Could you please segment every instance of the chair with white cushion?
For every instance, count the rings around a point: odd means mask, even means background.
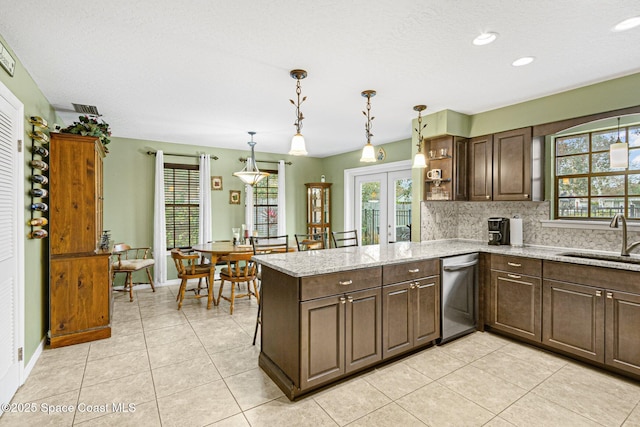
[[[126,274],[123,291],[128,289],[131,303],[133,300],[133,273],[145,269],[151,287],[154,293],[155,289],[150,269],[154,264],[154,259],[147,258],[151,249],[147,247],[133,248],[126,244],[120,243],[113,246],[113,253],[114,259],[112,263],[112,283],[117,273],[122,273]]]

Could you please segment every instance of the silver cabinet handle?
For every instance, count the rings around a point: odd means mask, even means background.
[[[508,274],[506,275],[510,278],[516,279],[520,279],[523,277],[519,275],[509,274]]]
[[[408,272],[411,273],[417,273],[421,270],[418,268],[414,269],[409,269]]]
[[[345,281],[339,281],[339,285],[346,286],[347,286],[353,283],[352,280],[347,280]]]
[[[487,200],[491,198],[490,197],[492,196],[488,195],[486,197]]]
[[[349,303],[353,303],[353,297],[349,296],[348,298],[347,296],[347,300]]]
[[[412,282],[410,285],[410,289],[415,289],[417,285],[417,283],[416,282]]]
[[[346,302],[346,298],[344,297],[340,297],[339,300],[341,304],[345,304]]]
[[[613,299],[613,294],[611,292],[607,292],[607,294],[606,295],[608,299]]]
[[[597,297],[601,297],[602,295],[601,291],[599,290],[598,289],[595,293],[596,298]]]
[[[509,267],[510,266],[516,267],[520,267],[523,266],[519,263],[508,262]]]

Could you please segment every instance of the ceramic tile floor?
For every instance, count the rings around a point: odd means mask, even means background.
[[[228,315],[228,302],[206,311],[206,300],[188,299],[180,312],[175,301],[176,286],[157,288],[156,294],[144,289],[138,290],[131,304],[123,293],[115,293],[112,338],[100,341],[44,351],[28,379],[14,397],[14,403],[35,403],[36,413],[7,413],[0,418],[0,426],[229,426],[424,426],[640,426],[640,383],[605,373],[577,362],[487,333],[476,333],[439,347],[431,348],[292,403],[257,366],[259,348],[251,345],[257,307],[254,299],[238,299],[234,315]],[[77,410],[64,412],[65,405],[73,405]]]

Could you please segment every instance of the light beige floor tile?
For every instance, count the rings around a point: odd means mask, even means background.
[[[204,304],[197,305],[183,306],[182,311],[190,322],[195,322],[203,320],[211,319],[215,318],[220,319],[225,319],[229,317],[228,310],[222,309],[214,305],[210,309],[206,309],[206,301],[202,300],[200,301]]]
[[[46,370],[52,370],[62,366],[75,365],[86,362],[89,353],[90,343],[84,343],[68,346],[53,349],[47,348],[42,352],[31,374],[35,373],[41,369]]]
[[[112,320],[120,322],[124,322],[139,319],[141,318],[139,307],[134,301],[133,303],[127,302],[121,303],[114,303],[114,308],[112,312]]]
[[[523,360],[534,365],[554,372],[567,365],[568,359],[562,356],[524,344],[518,343],[511,343],[496,351],[499,353],[505,353]]]
[[[198,339],[194,337],[175,341],[155,347],[149,353],[149,357],[152,369],[156,369],[164,366],[171,365],[196,358],[207,357],[207,354],[203,346]]]
[[[179,304],[175,301],[166,301],[160,303],[140,306],[140,310],[141,318],[144,319],[148,318],[168,314],[178,314],[177,305]]]
[[[416,427],[425,426],[425,424],[395,403],[391,403],[347,425],[353,427],[359,426],[366,427],[385,427],[389,426]]]
[[[149,331],[155,329],[159,329],[171,326],[174,326],[187,323],[187,320],[183,313],[177,311],[170,314],[164,314],[157,316],[142,318],[143,327],[145,331]]]
[[[295,426],[335,426],[337,425],[317,403],[311,398],[305,398],[296,402],[291,402],[286,397],[282,397],[251,409],[244,413],[249,422],[252,427],[267,427],[280,425]]]
[[[336,386],[332,389],[313,398],[331,417],[335,421],[342,426],[358,419],[390,403],[390,399],[382,393],[365,381],[360,379]]]
[[[196,335],[190,325],[185,323],[179,325],[166,327],[166,328],[155,329],[148,331],[144,331],[145,340],[148,348],[150,349],[150,353],[153,353],[153,348],[173,342],[185,339],[196,339]]]
[[[78,423],[112,413],[117,412],[113,404],[123,403],[125,407],[131,404],[136,405],[155,400],[155,394],[150,370],[142,373],[121,378],[86,387],[82,387],[79,398],[79,410],[76,414],[75,423]],[[98,408],[98,410],[92,411],[86,410],[80,412],[80,405],[85,405],[86,408]]]
[[[161,421],[164,426],[204,426],[240,413],[240,409],[223,380],[219,380],[195,388],[158,399]]]
[[[396,401],[400,406],[425,423],[432,426],[439,426],[443,427],[450,426],[454,427],[463,426],[478,426],[485,423],[494,417],[492,413],[460,395],[437,383],[433,382],[418,390]]]
[[[25,403],[37,399],[41,399],[80,389],[84,372],[84,363],[79,364],[60,366],[54,369],[42,369],[34,370],[17,392],[12,401]]]
[[[155,400],[137,405],[133,404],[130,408],[127,404],[121,412],[112,412],[106,415],[83,422],[74,424],[75,426],[90,427],[109,427],[113,426],[124,427],[157,427],[161,426],[157,404]]]
[[[5,412],[0,419],[0,426],[34,426],[43,427],[48,426],[55,427],[70,426],[73,424],[75,408],[78,400],[79,390],[64,393],[42,399],[38,399],[18,400],[18,396],[13,399],[13,403],[21,405],[15,407],[15,412]]]
[[[623,427],[640,427],[640,404],[638,404],[625,421],[623,425]]]
[[[478,339],[473,337],[477,334],[471,334],[473,335],[466,336],[440,346],[441,349],[451,356],[461,360],[466,363],[470,363],[506,345],[506,342],[498,345],[495,341],[491,341],[487,339]]]
[[[525,394],[528,391],[493,375],[472,366],[467,366],[438,380],[438,383],[448,388],[474,402],[495,414],[499,413]]]
[[[597,427],[599,424],[563,407],[534,394],[530,392],[500,414],[501,417],[515,425],[520,426],[534,425],[539,426],[550,426]]]
[[[210,356],[221,375],[224,378],[254,369],[258,366],[258,359],[260,352],[256,346],[250,345],[246,345],[235,349],[210,354]]]
[[[109,357],[134,351],[139,350],[146,350],[146,346],[143,333],[123,336],[113,336],[107,339],[91,342],[88,359],[90,361]]]
[[[534,360],[528,361],[511,355],[511,354],[498,350],[483,357],[473,362],[471,365],[490,374],[503,379],[524,389],[530,390],[551,376],[555,371],[546,368],[545,364],[539,364]]]
[[[111,322],[111,326],[112,336],[119,336],[139,334],[139,333],[143,332],[142,323],[140,319],[135,319],[127,321],[120,321],[114,320]]]
[[[246,418],[244,414],[241,413],[219,421],[212,424],[210,426],[221,427],[249,427],[250,425]]]
[[[484,425],[483,427],[512,427],[515,425],[498,416],[497,416],[485,424]]]
[[[283,396],[282,392],[274,382],[260,369],[256,368],[224,379],[227,386],[243,411],[254,407]]]
[[[597,371],[592,368],[572,363],[565,366],[531,392],[538,395],[580,414],[603,425],[621,425],[640,400],[640,385],[630,380],[626,380],[603,371]]]
[[[451,356],[440,347],[432,347],[417,354],[404,359],[405,364],[426,376],[434,380],[438,379],[466,365],[459,359]]]
[[[146,350],[139,350],[105,358],[92,360],[87,362],[82,386],[88,386],[150,370],[149,358]]]
[[[192,359],[155,369],[152,372],[157,397],[162,397],[187,390],[208,383],[221,379],[220,375],[208,356],[202,356],[197,358]]]
[[[362,378],[372,385],[391,399],[395,400],[418,389],[431,382],[432,380],[414,369],[403,363],[397,363],[392,365],[377,369],[373,372],[365,377]]]
[[[226,329],[220,329],[206,335],[199,335],[208,353],[212,354],[250,345],[253,338],[238,326],[234,324],[234,327]]]

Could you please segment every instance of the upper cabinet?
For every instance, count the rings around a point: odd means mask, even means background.
[[[493,135],[488,135],[479,137],[472,138],[469,142],[469,200],[477,201],[492,200],[493,164]]]
[[[307,193],[307,234],[321,234],[325,240],[325,247],[329,247],[330,234],[331,230],[331,183],[322,182],[318,183],[306,183]]]
[[[467,200],[467,145],[468,139],[460,137],[448,135],[441,137],[425,140],[424,145],[424,152],[427,159],[427,167],[424,171],[425,189],[424,200]]]

